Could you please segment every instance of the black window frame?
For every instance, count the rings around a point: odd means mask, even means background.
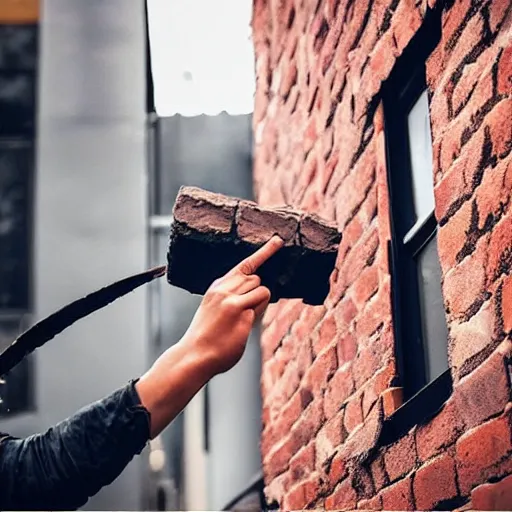
[[[404,404],[385,421],[382,436],[382,443],[387,444],[402,436],[416,424],[425,422],[439,411],[451,395],[453,386],[450,368],[429,383],[426,379],[422,335],[422,328],[417,267],[413,262],[415,257],[437,233],[438,226],[434,210],[426,218],[420,219],[411,226],[410,219],[415,217],[412,189],[412,175],[407,135],[406,116],[424,91],[428,90],[426,76],[426,61],[441,39],[441,6],[428,10],[422,25],[395,65],[389,78],[383,86],[382,91],[386,145],[386,163],[389,199],[391,238],[388,244],[389,267],[391,278],[392,309],[398,379],[403,390]],[[405,166],[409,172],[403,172]]]

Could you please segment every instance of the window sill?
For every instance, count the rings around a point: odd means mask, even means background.
[[[450,370],[447,370],[440,376],[422,389],[415,395],[408,400],[384,420],[383,426],[380,438],[380,445],[385,446],[393,443],[405,435],[411,429],[416,425],[425,423],[437,414],[442,408],[451,395],[452,391],[452,380]]]

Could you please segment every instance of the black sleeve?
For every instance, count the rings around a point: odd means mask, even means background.
[[[150,431],[150,414],[141,404],[134,382],[82,410],[44,433],[21,439],[6,436],[0,443],[0,510],[73,510],[82,506],[103,487],[115,480],[134,456],[142,451],[149,439]]]

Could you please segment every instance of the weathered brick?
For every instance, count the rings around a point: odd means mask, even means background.
[[[318,469],[322,468],[327,460],[332,457],[345,438],[346,436],[343,425],[343,420],[344,416],[343,411],[340,411],[321,428],[316,438],[316,460]]]
[[[489,6],[489,24],[491,32],[495,32],[499,30],[504,20],[506,15],[510,13],[510,3],[505,0],[498,0],[493,2]]]
[[[382,490],[381,494],[383,507],[383,510],[389,511],[396,510],[414,510],[414,506],[412,488],[412,481],[410,476],[409,476]]]
[[[474,252],[462,260],[462,262],[447,272],[444,278],[443,286],[443,290],[447,307],[452,317],[462,317],[477,299],[479,299],[485,289],[486,279],[486,275],[485,271],[487,260],[487,249],[489,241],[488,237],[484,237],[478,241]],[[465,293],[460,293],[462,289]]]
[[[512,503],[512,474],[495,483],[484,484],[477,487],[471,492],[471,502],[475,510],[486,510],[490,511],[507,510]]]
[[[334,310],[333,314],[336,320],[337,328],[340,333],[345,333],[348,329],[357,314],[357,310],[355,304],[351,298],[347,297],[339,302],[336,306]]]
[[[340,409],[342,405],[353,392],[354,390],[354,383],[350,367],[344,366],[336,371],[329,383],[324,395],[324,409],[326,418],[331,418]]]
[[[295,444],[292,436],[288,436],[282,440],[270,453],[268,453],[263,462],[264,469],[267,480],[269,481],[284,472],[288,467],[291,459],[296,452]]]
[[[501,297],[501,310],[503,318],[503,328],[506,333],[510,333],[512,330],[512,275],[508,275],[504,278]]]
[[[347,473],[347,469],[344,458],[340,454],[336,454],[333,458],[331,463],[328,469],[328,473],[327,477],[330,488],[333,489],[340,480],[345,477]]]
[[[304,377],[306,384],[312,391],[315,396],[322,394],[326,387],[328,381],[332,376],[336,370],[337,364],[336,348],[334,345],[324,350],[321,354],[316,357]]]
[[[321,401],[317,399],[312,401],[295,424],[291,432],[291,436],[295,450],[307,444],[318,432],[324,422],[324,415]]]
[[[416,444],[419,460],[424,461],[440,453],[442,449],[454,443],[464,428],[464,424],[457,408],[457,402],[454,400],[450,400],[445,405],[441,411],[430,421],[427,424],[419,426],[416,432]]]
[[[357,508],[360,510],[375,511],[382,510],[382,497],[380,496],[375,496],[375,497],[368,499],[358,501]]]
[[[308,477],[313,472],[315,464],[315,444],[313,440],[307,445],[305,446],[292,457],[289,464],[291,481],[296,482]]]
[[[384,456],[379,454],[370,464],[371,471],[372,477],[376,491],[378,491],[389,484],[389,479],[386,473],[385,467]]]
[[[347,478],[341,482],[330,496],[326,498],[325,503],[326,509],[342,510],[353,509],[356,507],[357,499],[357,494],[353,487],[349,478]]]
[[[313,340],[313,350],[315,357],[323,350],[328,346],[333,344],[335,341],[337,332],[337,328],[336,319],[333,311],[329,311],[325,316],[320,322],[317,329],[316,336]]]
[[[512,229],[512,216],[508,212],[494,228],[490,236],[490,241],[488,250],[489,258],[487,269],[487,277],[489,281],[493,281],[500,275],[509,271],[512,261],[512,240],[510,236]]]
[[[385,465],[387,474],[391,481],[395,481],[409,472],[416,465],[416,448],[415,444],[414,433],[410,433],[389,447],[384,454]]]
[[[510,44],[502,53],[499,60],[498,65],[497,88],[498,94],[509,94],[512,90],[512,44]]]
[[[352,288],[352,294],[353,300],[358,309],[362,309],[367,302],[377,290],[379,283],[379,270],[376,264],[366,268],[355,282]]]
[[[485,482],[489,475],[489,470],[502,459],[508,456],[512,448],[510,422],[510,418],[505,415],[489,421],[469,431],[458,440],[456,447],[459,486],[462,493],[467,495],[475,485]]]
[[[354,430],[363,420],[361,398],[362,400],[362,396],[360,393],[349,400],[346,407],[344,424],[347,431],[350,432]]]
[[[312,475],[306,480],[299,483],[288,492],[285,496],[283,502],[285,509],[290,510],[300,510],[305,508],[310,503],[314,501],[319,492],[321,485],[319,475]]]
[[[351,331],[339,339],[337,346],[338,348],[338,361],[341,366],[344,363],[349,362],[353,360],[357,352],[357,341],[353,333]]]
[[[438,230],[438,250],[441,267],[444,273],[455,266],[457,261],[457,256],[464,246],[467,239],[467,233],[470,228],[471,223],[472,207],[471,202],[465,202],[462,206],[452,218],[443,226]]]
[[[457,495],[456,476],[455,464],[453,459],[449,454],[445,453],[422,466],[416,473],[413,484],[413,490],[415,498],[416,507],[420,510],[433,510],[438,503],[451,499]]]
[[[504,410],[506,405],[512,397],[509,381],[508,368],[505,362],[512,357],[512,343],[507,339],[489,358],[470,374],[461,380],[457,385],[454,391],[454,395],[459,413],[466,426],[470,428],[479,424]]]
[[[495,106],[485,119],[486,124],[489,126],[491,139],[493,148],[493,154],[498,158],[502,158],[510,152],[512,147],[512,126],[510,122],[512,115],[512,97],[504,99]]]
[[[450,322],[449,356],[450,364],[455,377],[459,371],[465,362],[483,350],[492,343],[495,336],[495,310],[493,301],[491,300],[483,304],[479,310],[469,321],[460,323],[456,322]]]

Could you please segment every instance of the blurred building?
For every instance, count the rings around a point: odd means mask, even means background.
[[[74,299],[119,278],[164,261],[172,207],[178,188],[185,183],[247,198],[252,197],[252,139],[253,57],[250,36],[251,2],[226,3],[236,17],[232,20],[211,12],[208,2],[121,0],[25,0],[4,0],[0,5],[0,344],[5,346],[32,323]],[[222,509],[249,488],[260,489],[260,457],[259,338],[254,334],[243,360],[234,372],[213,380],[176,421],[110,486],[99,493],[83,508],[92,510],[189,509]],[[0,429],[22,437],[43,430],[142,373],[161,352],[181,338],[200,300],[161,281],[121,300],[69,329],[12,371],[2,388]],[[191,45],[189,27],[202,25],[203,51]],[[225,38],[205,29],[216,14]]]

